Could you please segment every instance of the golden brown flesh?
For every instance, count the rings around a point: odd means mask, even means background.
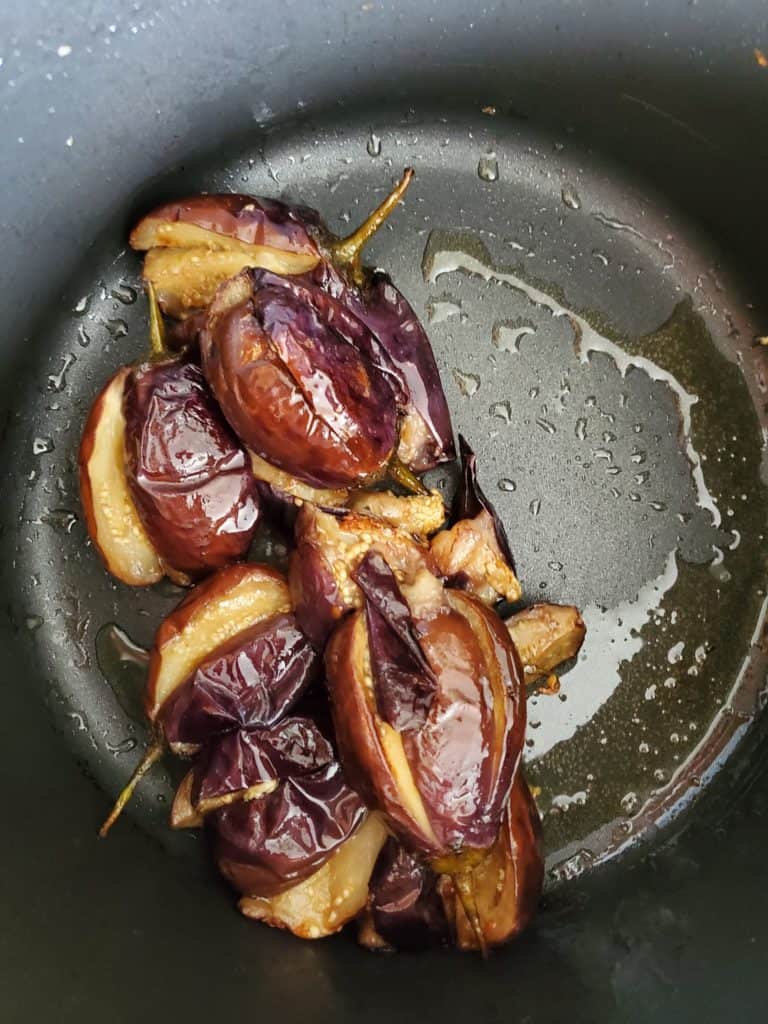
[[[578,610],[575,606],[541,603],[527,608],[506,619],[506,624],[523,664],[526,682],[532,682],[549,673],[560,664],[576,656],[584,640],[586,628]]]
[[[486,509],[471,519],[461,519],[451,529],[443,531],[432,539],[431,551],[441,573],[449,582],[454,582],[487,604],[493,605],[502,597],[511,602],[517,602],[523,594],[520,583],[500,548],[493,519]]]
[[[349,499],[349,491],[342,489],[323,489],[314,487],[283,470],[271,464],[253,452],[249,452],[254,477],[259,481],[267,484],[277,492],[293,499],[298,506],[305,502],[324,507],[344,507]]]
[[[249,246],[238,242],[236,247],[195,245],[187,248],[152,248],[146,254],[143,271],[144,280],[153,284],[161,307],[165,313],[178,319],[183,319],[195,311],[206,308],[211,302],[219,285],[247,268],[258,267],[287,275],[300,274],[311,269],[317,261],[311,256],[291,253],[262,246]],[[225,237],[208,232],[216,241]],[[238,240],[225,239],[233,244]]]
[[[130,369],[125,366],[112,377],[95,401],[84,428],[79,455],[80,492],[85,519],[89,534],[110,573],[127,584],[141,586],[155,583],[163,577],[165,570],[140,518],[130,492],[125,470],[125,418],[123,408],[123,396]]]
[[[427,494],[399,496],[390,491],[360,491],[353,494],[350,505],[352,511],[377,517],[400,529],[419,537],[424,538],[434,533],[442,527],[446,518],[446,510],[441,496],[438,491],[434,490]]]
[[[338,931],[350,920],[363,910],[367,902],[370,877],[377,858],[387,836],[387,832],[379,814],[369,814],[360,827],[333,855],[321,868],[298,884],[273,897],[243,897],[238,907],[245,916],[263,921],[272,926],[287,929],[301,938],[311,939],[324,937]]]

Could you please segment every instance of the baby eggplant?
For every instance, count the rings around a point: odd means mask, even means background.
[[[242,441],[266,461],[316,488],[342,488],[360,485],[385,474],[397,441],[397,408],[391,386],[367,353],[376,342],[366,327],[326,293],[301,280],[282,279],[265,271],[246,270],[219,290],[213,302],[200,341],[204,373],[226,417]]]
[[[199,368],[169,355],[163,346],[160,316],[150,293],[153,356],[148,360],[117,372],[96,401],[87,420],[79,453],[81,497],[89,532],[109,571],[125,582],[140,586],[155,582],[166,573],[181,583],[244,557],[258,524],[258,498],[247,455],[223,418],[209,392]]]
[[[337,742],[349,780],[371,806],[380,809],[404,844],[439,872],[459,875],[480,858],[496,839],[520,757],[525,724],[525,705],[520,664],[504,625],[474,597],[444,588],[438,580],[423,571],[412,585],[399,585],[391,568],[377,552],[368,552],[353,575],[365,597],[365,607],[346,618],[332,635],[325,657]]]
[[[459,436],[462,476],[452,510],[452,526],[434,537],[431,544],[431,551],[440,572],[451,586],[463,588],[490,606],[502,598],[514,603],[522,597],[522,589],[516,575],[514,562],[504,527],[494,508],[481,489],[477,479],[476,457],[464,438]]]
[[[204,740],[258,717],[270,722],[301,693],[314,668],[314,658],[308,644],[284,621],[290,606],[287,584],[276,571],[261,565],[238,565],[222,570],[194,588],[160,626],[150,656],[144,710],[157,735],[117,799],[99,834],[105,836],[126,806],[141,779],[163,755],[169,744],[163,730],[167,724],[168,738],[176,753],[195,754]],[[292,652],[283,665],[271,663],[275,643],[280,653]],[[235,640],[239,633],[246,649],[243,657],[238,660]],[[277,619],[277,628],[270,632],[269,621]],[[270,674],[267,680],[259,675],[260,667]],[[274,696],[268,687],[272,679],[276,684]]]
[[[423,569],[429,570],[435,567],[427,546],[408,533],[379,518],[354,512],[335,514],[306,504],[300,509],[295,525],[295,548],[291,558],[289,575],[291,595],[298,624],[320,651],[323,647],[333,628],[346,612],[362,605],[363,595],[354,578],[354,572],[368,551],[373,550],[381,553],[400,578],[409,582]]]
[[[158,718],[165,740],[174,752],[190,755],[214,737],[242,729],[267,728],[275,725],[297,701],[316,674],[318,663],[317,655],[289,613],[280,613],[256,622],[218,646],[201,661],[163,703]]]
[[[498,837],[487,855],[470,873],[469,885],[474,897],[474,921],[470,921],[453,879],[444,876],[440,883],[446,913],[454,932],[457,945],[464,950],[482,950],[507,942],[522,932],[535,917],[541,893],[544,873],[541,824],[537,808],[522,774],[518,771]]]
[[[290,775],[282,779],[273,791],[265,795],[224,805],[205,816],[213,839],[214,855],[219,869],[233,887],[246,896],[273,896],[314,873],[361,825],[367,813],[363,802],[345,781],[338,762],[331,760],[310,773]]]

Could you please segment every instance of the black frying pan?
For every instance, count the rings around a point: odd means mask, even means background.
[[[761,988],[766,951],[765,778],[759,775],[765,669],[760,630],[765,611],[765,352],[755,339],[768,332],[761,296],[767,75],[758,48],[768,35],[762,4],[715,11],[695,4],[503,6],[473,11],[417,4],[396,12],[373,4],[251,9],[233,4],[123,11],[77,3],[65,15],[11,3],[0,16],[3,45],[5,285],[4,716],[3,1009],[8,1020],[265,1013],[296,1019],[407,1018],[563,1020],[764,1019],[768,1000]],[[365,956],[346,938],[308,945],[240,921],[196,843],[165,828],[170,781],[159,772],[108,843],[97,842],[94,828],[146,739],[136,709],[143,646],[179,594],[169,587],[134,593],[109,581],[88,546],[78,512],[74,458],[85,411],[106,375],[141,351],[145,315],[135,256],[125,252],[126,229],[136,215],[163,198],[205,189],[287,196],[317,206],[338,229],[357,220],[407,163],[418,173],[406,203],[372,249],[427,320],[455,418],[479,453],[482,481],[508,525],[528,597],[573,601],[585,608],[590,640],[559,695],[531,700],[528,758],[546,825],[549,891],[537,931],[486,963],[439,954],[384,959]]]

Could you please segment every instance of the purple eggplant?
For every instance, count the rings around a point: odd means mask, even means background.
[[[161,708],[159,718],[166,741],[175,750],[190,752],[218,736],[243,729],[267,728],[275,725],[296,702],[316,675],[318,667],[318,658],[310,643],[297,626],[294,616],[286,613],[271,617],[239,633],[209,654],[175,690]]]
[[[256,799],[239,801],[212,811],[205,819],[213,837],[214,852],[218,866],[226,878],[238,891],[248,896],[270,896],[292,886],[315,871],[336,852],[363,822],[367,812],[362,800],[346,783],[338,763],[334,761],[309,774],[293,775],[282,780],[274,791]]]
[[[300,281],[283,279],[264,271],[245,271],[218,292],[201,337],[202,368],[225,415],[242,441],[268,462],[318,488],[357,486],[385,474],[397,442],[397,406],[391,386],[367,353],[376,343],[368,329],[327,294]]]
[[[390,837],[379,855],[370,883],[368,905],[362,919],[359,940],[362,945],[374,950],[411,949],[422,949],[431,945],[446,944],[450,938],[450,931],[438,887],[438,876],[414,857],[394,838]]]
[[[522,670],[511,640],[501,621],[471,596],[446,588],[435,578],[422,575],[412,587],[400,586],[381,555],[371,551],[354,574],[365,595],[365,610],[349,615],[335,631],[326,650],[326,663],[337,741],[350,783],[388,817],[389,823],[407,847],[427,860],[437,871],[459,873],[495,841],[520,758],[525,724],[525,707]]]

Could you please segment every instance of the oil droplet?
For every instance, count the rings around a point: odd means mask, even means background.
[[[28,615],[25,619],[25,627],[31,632],[33,632],[40,628],[44,623],[44,619],[37,615]]]
[[[616,435],[608,431],[602,433],[602,440],[604,444],[609,444],[614,442],[618,439]]]
[[[592,456],[596,459],[611,462],[613,459],[613,455],[610,450],[603,448],[597,448],[592,450]]]
[[[554,560],[548,562],[549,568],[556,572],[562,571],[563,567],[563,563]]]
[[[638,795],[634,792],[629,792],[623,796],[620,802],[623,811],[628,814],[634,813],[639,804],[639,800]]]
[[[542,417],[536,419],[536,423],[540,428],[549,434],[553,434],[556,432],[556,428],[554,424],[547,420]]]
[[[106,328],[112,339],[117,340],[124,337],[128,334],[128,325],[123,319],[117,318],[104,321],[103,324]]]
[[[539,388],[534,386],[529,391],[527,396],[531,399],[535,399],[539,394]]]
[[[609,263],[609,259],[605,254],[598,250],[593,250],[592,255],[596,261],[600,262],[602,265],[607,267]]]
[[[474,374],[464,372],[454,368],[452,372],[457,385],[462,395],[470,398],[476,394],[480,386],[480,377]]]
[[[66,376],[70,368],[76,361],[77,357],[72,353],[68,353],[65,357],[63,361],[62,367],[58,374],[53,374],[48,376],[48,390],[55,392],[62,392],[66,386]]]
[[[498,489],[505,492],[514,492],[516,489],[516,483],[509,478],[501,478],[498,482]]]
[[[512,417],[510,401],[500,401],[492,404],[489,408],[489,412],[492,417],[501,419],[506,423],[510,423]]]
[[[605,473],[612,476],[618,475],[621,471],[621,467],[611,465],[606,468]]]
[[[371,157],[377,157],[381,154],[382,148],[382,142],[380,137],[375,132],[371,131],[366,146],[366,150]]]
[[[40,455],[54,451],[55,446],[53,440],[48,437],[37,437],[33,440],[32,449],[34,455]]]
[[[504,322],[499,322],[492,327],[492,341],[495,347],[501,351],[515,353],[520,353],[520,344],[523,338],[535,334],[535,329],[532,325],[512,326]]]
[[[667,510],[667,506],[664,502],[658,501],[649,501],[649,507],[655,511],[662,512]]]
[[[486,182],[494,182],[498,180],[499,176],[499,168],[495,151],[489,151],[482,155],[478,163],[477,169],[477,173],[480,179]]]
[[[640,495],[636,492],[630,491],[632,492],[628,492],[628,497],[630,501],[637,503],[642,500]]]
[[[611,493],[614,498],[619,498],[621,497],[621,493],[618,488],[615,487],[611,487],[610,490]]]
[[[529,506],[529,511],[534,517],[539,515],[541,507],[541,499],[537,498],[532,501]]]
[[[634,480],[636,484],[640,485],[644,484],[649,480],[650,476],[650,471],[645,470],[635,475]]]
[[[683,641],[679,641],[671,647],[667,653],[667,661],[671,664],[677,664],[682,660],[685,644]]]
[[[77,336],[78,344],[84,348],[89,346],[91,340],[84,326],[80,325],[78,328]]]
[[[112,288],[109,295],[124,305],[131,305],[137,301],[137,293],[136,289],[121,280],[116,287]]]
[[[432,324],[444,322],[453,317],[461,316],[461,303],[446,299],[430,299],[427,304],[428,323]]]
[[[48,510],[42,514],[39,521],[52,526],[57,529],[63,530],[67,535],[71,532],[78,520],[77,514],[70,510],[63,508],[55,508],[57,509]]]
[[[73,309],[73,312],[78,315],[84,315],[89,309],[91,301],[91,295],[83,295],[76,303]]]
[[[106,743],[106,747],[109,752],[115,755],[118,755],[131,752],[136,748],[137,742],[135,738],[131,737],[128,737],[115,744]]]
[[[570,881],[580,876],[593,866],[595,858],[593,853],[587,849],[581,849],[566,860],[554,867],[550,872],[550,876],[553,882]]]
[[[575,436],[580,441],[585,441],[587,434],[587,421],[583,417],[576,420],[575,429]]]
[[[572,210],[579,210],[582,204],[579,194],[573,186],[566,184],[561,191],[561,199],[565,206]]]
[[[98,630],[95,643],[97,660],[103,676],[112,689],[119,704],[130,718],[138,722],[144,722],[144,717],[142,697],[149,657],[148,651],[136,643],[116,623],[107,623]]]
[[[643,450],[639,449],[635,446],[630,456],[631,461],[636,464],[644,464],[647,457],[647,453]]]

